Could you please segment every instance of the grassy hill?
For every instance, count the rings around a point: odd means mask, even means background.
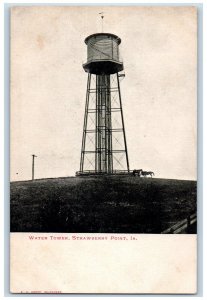
[[[91,177],[73,177],[15,182],[11,183],[11,231],[26,232],[91,232],[114,233],[159,233],[196,211],[196,182],[192,181],[133,177],[128,175],[122,176],[115,176]]]

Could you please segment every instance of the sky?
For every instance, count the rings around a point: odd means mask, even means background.
[[[118,7],[105,7],[36,6],[13,8],[11,14],[11,173],[11,181],[31,179],[32,171],[32,154],[38,155],[35,161],[35,178],[44,178],[74,176],[79,169],[87,79],[87,75],[81,65],[86,62],[87,50],[84,40],[88,35],[101,31],[101,22],[99,12],[105,12],[104,25],[104,32],[108,32],[118,35],[122,41],[120,47],[121,56],[124,62],[125,78],[121,82],[121,91],[130,169],[152,170],[157,178],[191,179],[196,180],[196,159],[197,127],[196,123],[197,105],[197,65],[197,47],[196,43],[197,33],[196,9],[192,7],[144,7],[140,6]]]

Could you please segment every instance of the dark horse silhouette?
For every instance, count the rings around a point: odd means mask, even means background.
[[[151,177],[155,175],[154,172],[150,171],[144,171],[141,169],[134,169],[132,173],[134,177],[135,176],[141,177],[139,176],[141,176],[145,177],[149,175],[151,176]]]
[[[141,174],[144,178],[145,177],[149,175],[151,176],[151,177],[155,175],[154,172],[150,171],[142,171]]]
[[[142,172],[142,169],[137,169],[139,170],[134,169],[132,173],[134,177],[135,176],[141,177],[140,176]]]

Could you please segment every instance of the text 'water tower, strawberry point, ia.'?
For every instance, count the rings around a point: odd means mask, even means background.
[[[80,170],[75,174],[80,176],[87,175],[120,174],[129,173],[129,164],[123,113],[120,86],[120,79],[124,76],[123,72],[124,67],[119,54],[119,47],[121,40],[117,35],[109,33],[98,33],[88,36],[85,40],[87,47],[87,61],[83,66],[84,70],[88,73],[85,110],[82,141],[80,165]]]

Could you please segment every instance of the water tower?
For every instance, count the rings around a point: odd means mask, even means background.
[[[117,35],[108,33],[98,33],[88,36],[85,40],[87,47],[87,61],[83,66],[84,70],[88,73],[88,77],[86,95],[85,114],[84,119],[82,143],[79,175],[96,174],[129,173],[129,164],[123,113],[120,86],[120,79],[124,76],[123,72],[124,67],[119,55],[119,47],[121,40]]]

